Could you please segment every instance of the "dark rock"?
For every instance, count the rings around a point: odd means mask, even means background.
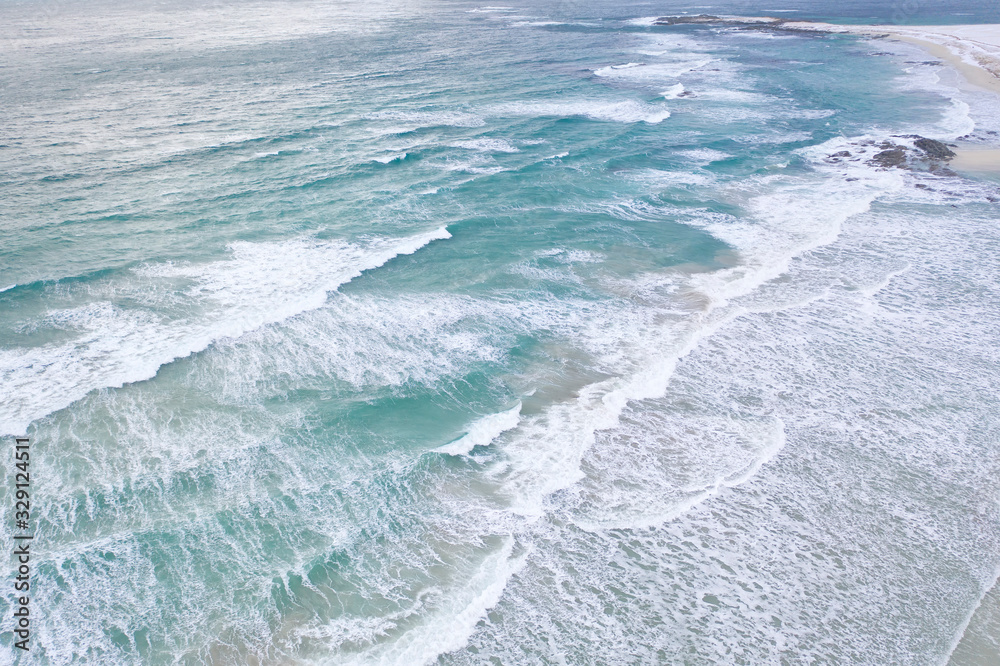
[[[656,25],[696,24],[705,23],[716,23],[725,21],[722,18],[714,15],[701,14],[693,16],[671,16],[658,18],[655,22]]]
[[[871,164],[885,168],[895,167],[904,165],[906,159],[905,150],[901,147],[894,148],[877,153],[870,161]]]
[[[939,163],[932,163],[930,167],[928,168],[928,172],[941,176],[955,177],[959,175],[956,172],[948,168],[943,166]]]
[[[850,152],[846,150],[844,150],[831,155],[831,157],[850,157],[852,156]]]
[[[957,154],[948,148],[944,143],[936,140],[925,138],[921,138],[914,142],[915,146],[927,154],[930,158],[946,160],[950,159]]]
[[[767,27],[774,28],[781,28],[785,21],[784,19],[772,17],[763,17],[756,19],[732,17],[728,18],[705,14],[697,15],[667,16],[658,18],[654,21],[654,25],[707,24],[742,27],[749,29],[758,29]]]

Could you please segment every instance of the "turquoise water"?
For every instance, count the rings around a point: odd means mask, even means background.
[[[198,6],[0,5],[4,56],[0,70],[0,431],[32,437],[35,523],[33,652],[14,651],[9,624],[2,624],[0,662],[45,664],[934,663],[946,660],[1000,566],[997,217],[996,177],[874,168],[875,143],[905,134],[989,144],[1000,127],[995,102],[912,46],[840,35],[763,32],[716,26],[656,27],[641,19],[687,7],[582,5],[482,7],[471,3],[339,5],[299,2]],[[991,21],[995,6],[956,6],[910,16],[917,23]],[[864,23],[872,9],[845,5],[839,20]],[[756,14],[783,7],[730,6],[729,11]],[[9,618],[15,597],[7,586],[0,613]],[[796,16],[827,16],[799,3]]]

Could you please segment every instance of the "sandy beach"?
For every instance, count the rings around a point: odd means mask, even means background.
[[[954,67],[971,85],[1000,95],[1000,24],[940,26],[859,25],[855,26],[807,22],[783,22],[781,27],[798,30],[816,30],[865,35],[899,40],[919,46]],[[957,155],[950,165],[957,170],[982,173],[1000,173],[1000,147],[960,145],[956,149]]]
[[[960,71],[970,83],[1000,94],[1000,25],[917,26],[909,27],[880,25],[868,26],[848,26],[825,24],[788,22],[783,27],[799,29],[820,29],[833,32],[844,32],[876,36],[880,35],[921,46],[933,55],[946,61]]]
[[[956,157],[951,161],[950,166],[958,171],[983,172],[991,172],[1000,171],[1000,149],[990,147],[986,148],[978,147],[960,147],[955,149]]]
[[[800,31],[813,31],[854,34],[901,41],[916,45],[950,65],[972,86],[1000,95],[1000,24],[904,26],[890,25],[848,25],[806,21],[787,21],[777,17],[764,16],[750,17],[730,17],[701,16],[697,17],[673,17],[658,20],[666,24],[677,22],[690,23],[708,23],[719,22]],[[979,173],[1000,173],[1000,147],[959,143],[955,148],[956,156],[950,165],[957,170]]]

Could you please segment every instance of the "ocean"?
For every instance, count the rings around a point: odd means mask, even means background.
[[[771,30],[730,23],[654,25],[654,17],[703,13],[865,23],[1000,23],[996,2],[635,2],[287,1],[232,3],[0,0],[0,419],[7,482],[0,486],[0,663],[7,664],[958,664],[962,634],[991,621],[1000,558],[1000,177],[957,172],[922,156],[915,138],[996,146],[1000,125],[997,100],[912,44],[850,35]],[[31,651],[16,648],[15,622],[15,436],[31,441]],[[902,145],[911,169],[874,160]]]

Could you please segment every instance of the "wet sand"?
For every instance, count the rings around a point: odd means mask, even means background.
[[[995,666],[1000,663],[1000,584],[994,584],[981,600],[979,605],[971,616],[947,662],[947,666]]]
[[[951,161],[949,166],[957,171],[979,173],[1000,173],[1000,148],[985,147],[960,147],[954,149],[957,155]]]

